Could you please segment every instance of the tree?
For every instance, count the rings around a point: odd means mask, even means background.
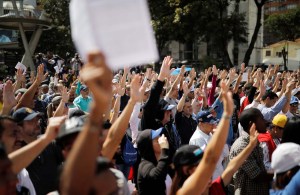
[[[279,14],[270,15],[267,19],[265,23],[268,30],[276,36],[280,38],[282,40],[286,40],[293,41],[299,37],[300,37],[300,7],[297,8],[289,11],[285,13]]]
[[[75,48],[72,41],[71,32],[69,12],[69,6],[70,0],[59,0],[61,1],[53,0],[41,0],[40,2],[45,11],[48,13],[52,21],[52,28],[49,30],[44,32],[41,37],[36,51],[46,52],[51,51],[64,57],[65,57],[66,52],[75,52]]]
[[[153,24],[159,48],[169,41],[171,40],[175,40],[181,43],[188,44],[199,41],[204,41],[211,45],[214,53],[220,53],[224,64],[233,65],[229,57],[228,49],[228,44],[231,39],[239,43],[245,41],[246,31],[245,19],[244,15],[235,12],[227,15],[227,7],[229,6],[230,0],[201,0],[203,1],[195,0],[151,0],[149,2]],[[209,48],[207,51],[208,55],[211,53]]]
[[[281,14],[275,14],[268,17],[266,21],[266,25],[267,29],[280,39],[282,40],[291,41],[295,41],[299,36],[300,38],[300,7],[297,8]],[[287,59],[288,53],[284,47],[282,50],[282,55],[284,63],[284,67],[286,71],[287,69]]]
[[[255,4],[257,8],[257,12],[256,23],[254,31],[252,35],[250,43],[244,57],[244,62],[246,65],[247,66],[250,60],[251,55],[254,48],[255,43],[257,39],[260,28],[262,26],[261,22],[262,16],[262,11],[264,4],[269,0],[254,0]]]

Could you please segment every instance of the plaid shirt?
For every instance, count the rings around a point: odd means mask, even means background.
[[[238,194],[245,195],[269,195],[269,182],[256,182],[254,179],[262,172],[266,172],[263,159],[263,152],[261,148],[257,145],[241,167],[238,170],[233,177],[235,188],[235,195],[240,195]],[[250,139],[249,134],[248,135],[245,131],[234,143],[231,148],[230,155],[230,159],[232,159],[240,153],[249,143]]]

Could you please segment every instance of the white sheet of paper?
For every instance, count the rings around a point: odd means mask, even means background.
[[[247,81],[248,79],[248,73],[244,72],[246,73],[243,73],[242,77],[242,81]]]
[[[18,62],[15,67],[16,69],[20,69],[23,70],[23,74],[25,74],[27,69],[27,67],[21,63],[19,62]]]
[[[150,16],[146,0],[72,0],[70,6],[71,27],[73,40],[81,56],[86,60],[88,52],[98,50],[102,51],[105,55],[107,63],[111,69],[115,70],[127,66],[139,65],[154,62],[158,60],[158,53],[154,35],[150,20]]]

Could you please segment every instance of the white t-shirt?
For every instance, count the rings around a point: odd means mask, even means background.
[[[27,170],[26,169],[22,169],[18,174],[18,176],[17,174],[18,182],[16,186],[17,190],[20,191],[22,186],[23,187],[24,187],[28,189],[30,193],[30,195],[36,195],[36,192],[31,180],[29,176],[29,174]]]

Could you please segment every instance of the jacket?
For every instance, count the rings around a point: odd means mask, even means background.
[[[151,134],[151,130],[143,130],[139,135],[137,139],[137,144],[138,150],[142,159],[138,169],[137,183],[138,191],[140,195],[151,195],[155,194],[158,195],[162,195],[166,194],[166,189],[165,182],[168,170],[168,164],[169,158],[168,153],[168,149],[163,149],[159,160],[157,162],[154,152],[152,144]]]

